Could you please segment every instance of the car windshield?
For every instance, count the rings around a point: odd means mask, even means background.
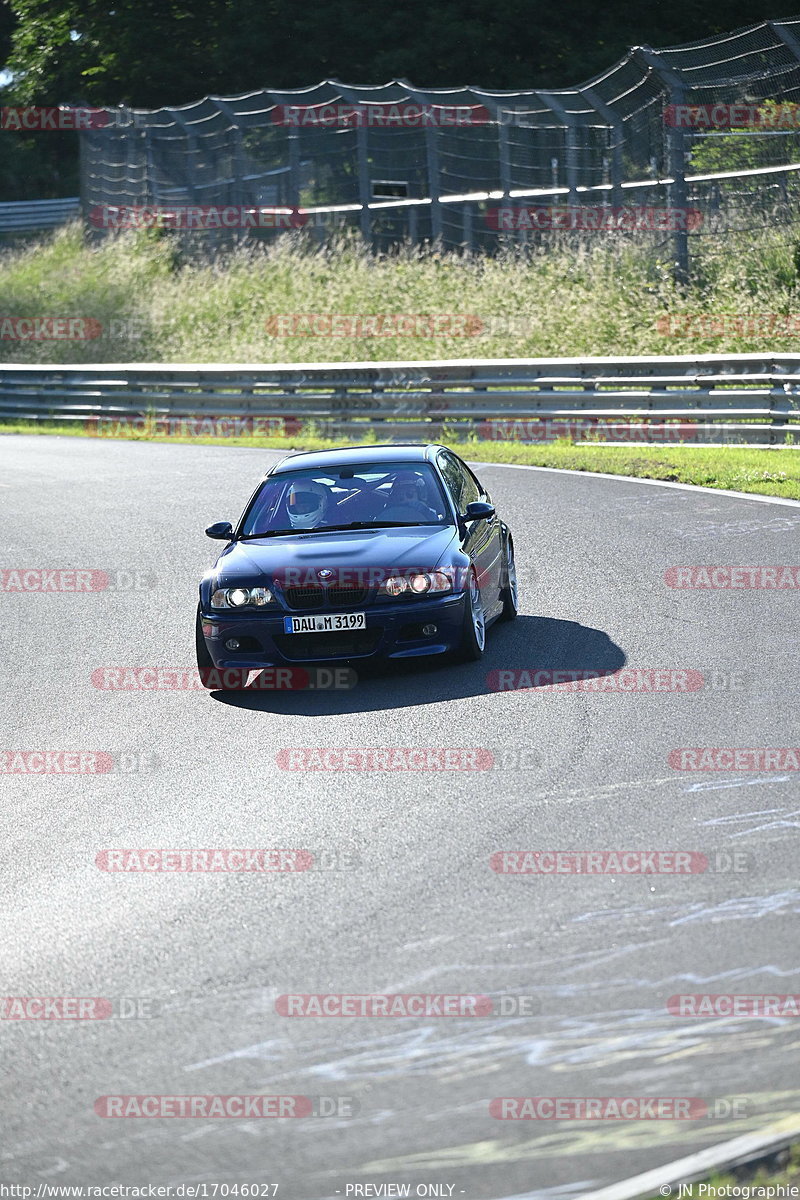
[[[449,524],[452,518],[438,477],[429,463],[413,462],[342,466],[282,472],[265,480],[246,512],[240,537],[349,528],[377,528]]]

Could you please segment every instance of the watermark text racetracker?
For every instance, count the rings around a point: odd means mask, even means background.
[[[149,437],[172,437],[182,439],[221,438],[236,438],[258,436],[282,436],[299,433],[302,427],[301,418],[288,415],[255,415],[211,414],[183,415],[138,413],[123,416],[99,415],[88,418],[84,424],[84,432],[91,436],[118,438],[134,435]]]
[[[111,318],[105,326],[94,317],[80,316],[65,316],[19,317],[0,314],[0,341],[20,342],[39,341],[74,341],[119,340],[142,341],[149,329],[144,321],[132,317]]]
[[[439,105],[399,102],[394,104],[376,103],[326,103],[314,105],[276,105],[269,113],[274,124],[291,127],[378,128],[425,128],[485,125],[493,121],[491,110],[481,105]]]
[[[542,1120],[546,1121],[571,1120],[591,1121],[666,1120],[734,1119],[749,1116],[750,1097],[741,1097],[708,1099],[696,1097],[567,1097],[518,1096],[514,1097],[496,1097],[489,1103],[489,1114],[497,1120]]]
[[[704,1017],[750,1017],[771,1019],[800,1017],[800,994],[678,994],[670,997],[667,1002],[667,1010],[672,1016],[699,1018]]]
[[[275,1010],[278,1015],[291,1018],[409,1018],[419,1017],[460,1018],[477,1018],[531,1016],[538,1015],[542,1009],[540,999],[533,995],[508,994],[504,995],[435,993],[431,994],[380,994],[334,993],[283,994],[275,999]]]
[[[800,566],[786,564],[750,566],[706,565],[671,566],[663,574],[664,583],[674,590],[744,590],[757,589],[771,591],[789,591],[800,592]]]
[[[522,207],[512,206],[489,209],[484,216],[489,228],[498,232],[573,232],[596,233],[645,232],[690,232],[699,228],[703,222],[703,213],[697,208],[626,206],[578,205],[572,206],[536,206]]]
[[[128,874],[189,873],[207,873],[294,874],[315,871],[355,870],[361,867],[361,858],[357,851],[327,847],[320,850],[228,847],[224,848],[120,848],[100,850],[95,857],[95,865],[104,872]]]
[[[800,104],[767,100],[756,104],[739,103],[691,104],[668,104],[664,110],[664,123],[667,127],[715,130],[738,128],[770,130],[800,130]]]
[[[189,1095],[119,1094],[101,1096],[95,1101],[94,1110],[97,1116],[105,1118],[132,1118],[136,1119],[159,1118],[188,1119],[273,1119],[315,1117],[354,1117],[358,1114],[360,1106],[353,1096],[267,1095]]]
[[[701,691],[705,683],[703,674],[696,670],[664,668],[623,668],[613,671],[590,668],[559,669],[530,667],[513,669],[495,669],[489,672],[486,682],[490,691],[539,691],[563,693],[691,693]]]
[[[38,106],[33,105],[24,107],[0,107],[0,130],[24,133],[31,132],[84,130],[105,128],[115,123],[115,114],[105,109],[68,106]]]
[[[279,769],[286,771],[461,771],[497,769],[504,770],[536,770],[542,765],[541,754],[527,746],[498,748],[412,747],[344,747],[285,747],[276,754],[275,761]]]
[[[514,441],[544,443],[567,437],[575,442],[631,442],[679,444],[688,441],[702,440],[713,433],[713,426],[709,423],[695,422],[592,417],[556,418],[543,417],[519,419],[490,418],[477,424],[476,431],[481,439],[491,441]]]
[[[21,996],[0,996],[0,1020],[8,1021],[93,1020],[126,1019],[147,1019],[158,1015],[158,1002],[150,998],[125,997]]]
[[[669,752],[668,763],[672,769],[682,771],[735,771],[780,772],[800,770],[800,747],[681,747]]]
[[[356,686],[358,674],[350,667],[266,667],[257,669],[241,668],[205,668],[201,670],[150,666],[97,667],[90,675],[91,686],[102,691],[142,691],[157,692],[218,690],[239,691],[283,691],[314,690],[325,691],[348,690]]]
[[[755,338],[796,337],[800,334],[800,314],[763,313],[757,314],[713,313],[679,313],[659,316],[655,324],[656,332],[665,336],[702,338],[732,336]]]
[[[745,873],[753,870],[754,860],[750,853],[742,850],[727,851],[649,850],[514,850],[498,851],[491,855],[488,865],[498,874],[514,876],[595,875],[629,876],[654,875],[679,875],[713,873]]]
[[[18,567],[14,568],[0,568],[0,592],[13,593],[61,593],[65,594],[122,591],[144,591],[158,587],[157,577],[151,573],[139,570],[79,568]]]
[[[155,752],[137,750],[118,752],[86,749],[74,750],[16,749],[0,749],[0,775],[42,776],[103,775],[116,772],[127,774],[152,771],[158,768],[160,761]]]
[[[438,337],[475,338],[504,335],[521,336],[531,335],[534,327],[530,319],[522,317],[468,313],[321,313],[275,313],[266,319],[264,326],[266,332],[273,337],[319,337],[342,338],[405,337],[434,338]]]
[[[91,209],[88,215],[89,221],[95,228],[120,229],[158,228],[194,231],[207,231],[231,229],[274,229],[279,230],[298,229],[310,224],[327,223],[329,219],[326,213],[313,214],[303,211],[296,207],[279,207],[228,205],[100,205]]]
[[[534,667],[519,668],[499,668],[491,671],[486,678],[488,690],[495,692],[506,691],[572,693],[626,693],[630,694],[667,693],[696,693],[704,691],[723,692],[745,692],[752,684],[755,678],[743,672],[732,671],[661,668],[640,668],[626,667],[615,669],[575,668],[558,669]]]

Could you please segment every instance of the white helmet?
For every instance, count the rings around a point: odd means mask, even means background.
[[[288,515],[292,528],[302,530],[315,528],[322,519],[330,497],[329,489],[325,485],[312,480],[293,481],[288,490],[286,503]]]

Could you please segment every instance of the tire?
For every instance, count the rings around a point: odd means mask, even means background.
[[[215,670],[213,660],[208,651],[202,629],[200,605],[198,603],[196,618],[196,651],[197,667],[201,682],[208,690],[219,690],[213,685],[214,681],[210,673]]]
[[[457,661],[462,662],[479,661],[482,657],[485,649],[486,629],[485,617],[481,595],[475,572],[471,570],[469,582],[465,595],[465,610],[461,644],[455,655]]]
[[[509,536],[506,544],[503,567],[505,583],[501,591],[502,609],[499,621],[510,621],[516,618],[518,614],[518,591],[513,542]]]

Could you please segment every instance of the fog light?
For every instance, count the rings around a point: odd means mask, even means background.
[[[236,638],[228,638],[225,643],[225,648],[231,651],[237,651],[240,647],[240,641]]]
[[[437,631],[437,626],[434,624],[427,624],[422,627],[422,632],[424,636],[433,636]]]

